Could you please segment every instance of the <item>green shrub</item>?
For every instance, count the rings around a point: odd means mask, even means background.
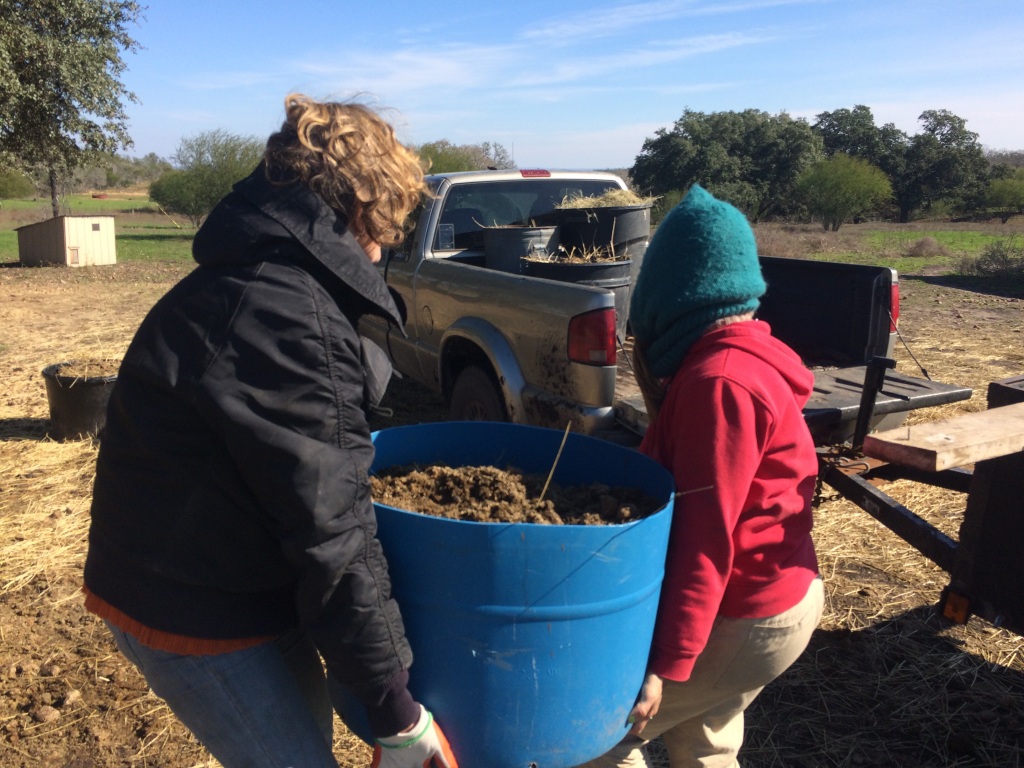
[[[960,274],[976,276],[995,277],[1012,277],[1019,278],[1024,277],[1024,246],[1017,239],[1015,235],[987,244],[978,257],[964,256],[958,265]]]
[[[670,210],[680,203],[685,195],[685,190],[680,190],[676,189],[668,192],[656,199],[652,208],[651,214],[652,224],[656,225],[665,217]]]

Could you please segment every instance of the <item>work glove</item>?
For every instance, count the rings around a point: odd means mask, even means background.
[[[374,749],[371,768],[458,768],[458,764],[451,751],[448,741],[428,710],[420,705],[421,713],[418,722],[408,731],[390,737],[378,738]]]

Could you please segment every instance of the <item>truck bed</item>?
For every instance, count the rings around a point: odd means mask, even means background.
[[[895,347],[895,323],[898,317],[898,274],[890,267],[761,256],[761,265],[767,288],[756,315],[771,326],[773,335],[788,344],[815,374],[814,392],[803,413],[817,445],[839,445],[855,435],[869,360],[876,358],[891,358]],[[899,425],[909,411],[969,399],[973,391],[967,387],[943,383],[886,370],[884,380],[875,397],[868,429],[888,429]],[[644,406],[627,361],[620,366],[616,389],[616,414],[618,422],[636,434],[642,434],[648,424]],[[627,344],[622,356],[628,359],[631,342]]]
[[[834,369],[814,370],[815,382],[813,393],[803,412],[816,444],[829,445],[841,443],[851,437],[858,416],[867,366],[860,365]],[[913,377],[890,370],[886,372],[881,390],[877,393],[873,410],[872,428],[885,428],[891,422],[898,422],[907,412],[921,408],[968,400],[973,392],[972,388]],[[647,416],[642,397],[628,362],[633,340],[629,339],[624,347],[617,377],[615,406],[617,422],[635,435],[641,436],[647,428]]]
[[[841,442],[852,434],[850,427],[856,423],[860,407],[867,365],[862,365],[836,369],[815,371],[815,383],[813,393],[803,413],[817,444]],[[887,421],[884,417],[896,414],[902,416],[911,410],[966,400],[971,397],[973,390],[968,387],[943,383],[910,376],[893,371],[887,371],[882,387],[875,397],[872,425],[876,428],[885,428]]]

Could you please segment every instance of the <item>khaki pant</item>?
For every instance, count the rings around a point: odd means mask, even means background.
[[[743,741],[744,711],[766,685],[787,669],[803,652],[820,620],[824,601],[823,585],[820,578],[813,581],[806,596],[794,607],[776,616],[763,619],[716,619],[706,647],[697,660],[690,679],[682,683],[665,680],[662,702],[658,714],[646,725],[641,738],[628,736],[609,752],[579,768],[652,768],[646,750],[647,742],[661,736],[667,751],[671,768],[738,768],[737,755]]]

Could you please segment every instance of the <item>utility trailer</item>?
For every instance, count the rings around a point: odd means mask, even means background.
[[[1024,402],[1024,375],[990,383],[987,394],[987,410],[938,421],[867,434],[867,421],[877,390],[864,386],[858,426],[850,445],[819,449],[819,479],[878,520],[951,576],[937,606],[944,619],[964,625],[972,615],[1024,636]],[[957,542],[879,489],[871,481],[905,479],[968,494]],[[893,361],[876,359],[868,368],[868,377],[876,376]]]

